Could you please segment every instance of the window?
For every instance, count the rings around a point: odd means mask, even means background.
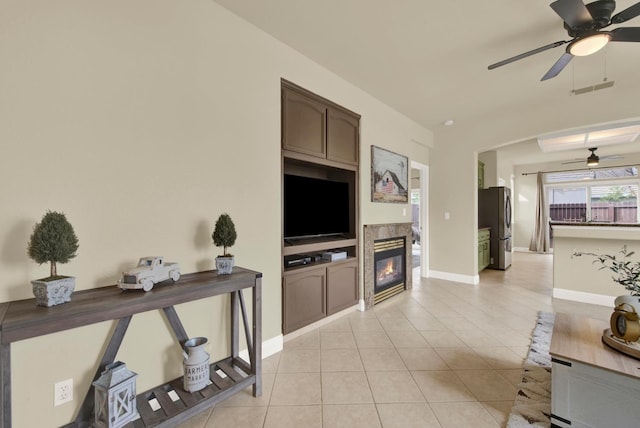
[[[624,185],[600,186],[592,186],[590,189],[590,220],[596,222],[621,223],[638,223],[638,205],[637,200],[638,188],[638,184],[626,184]]]
[[[553,221],[576,222],[596,222],[626,224],[638,223],[638,194],[640,183],[637,167],[622,167],[617,168],[549,173],[545,175],[549,219]]]

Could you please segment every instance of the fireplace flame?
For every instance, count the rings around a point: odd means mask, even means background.
[[[394,273],[393,264],[393,260],[389,260],[384,268],[379,271],[378,277],[378,281],[381,281],[386,277],[393,274]]]

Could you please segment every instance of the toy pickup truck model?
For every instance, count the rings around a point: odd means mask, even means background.
[[[151,290],[155,284],[164,281],[168,279],[172,279],[174,283],[180,278],[180,268],[178,263],[165,263],[163,257],[144,257],[139,260],[138,266],[123,273],[122,277],[118,282],[118,287],[122,289],[142,289],[146,292]]]

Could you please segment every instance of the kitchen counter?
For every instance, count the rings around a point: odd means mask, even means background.
[[[630,224],[619,223],[599,222],[594,221],[588,222],[553,222],[553,221],[549,223],[552,227],[559,226],[584,227],[605,227],[603,226],[610,227],[640,227],[640,223]]]

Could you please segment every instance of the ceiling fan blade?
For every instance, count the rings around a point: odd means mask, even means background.
[[[640,1],[630,7],[615,15],[611,19],[611,24],[618,24],[634,18],[640,15]]]
[[[593,17],[585,5],[581,0],[557,0],[550,4],[550,6],[565,22],[570,28],[576,28],[593,21]]]
[[[600,156],[600,159],[601,161],[614,160],[624,159],[624,156],[620,155],[611,155],[607,156]]]
[[[489,64],[488,69],[491,70],[496,68],[519,60],[536,54],[559,46],[570,42],[568,41],[559,41],[552,43],[512,57],[490,65]]]
[[[566,51],[556,62],[542,78],[541,81],[544,81],[552,78],[558,75],[565,67],[569,63],[574,56]]]
[[[621,28],[617,28],[611,31],[610,34],[611,38],[610,41],[633,42],[640,42],[640,27],[623,27]]]
[[[583,159],[578,159],[580,160],[568,161],[560,163],[563,165],[572,164],[580,163],[584,163],[586,161]]]

